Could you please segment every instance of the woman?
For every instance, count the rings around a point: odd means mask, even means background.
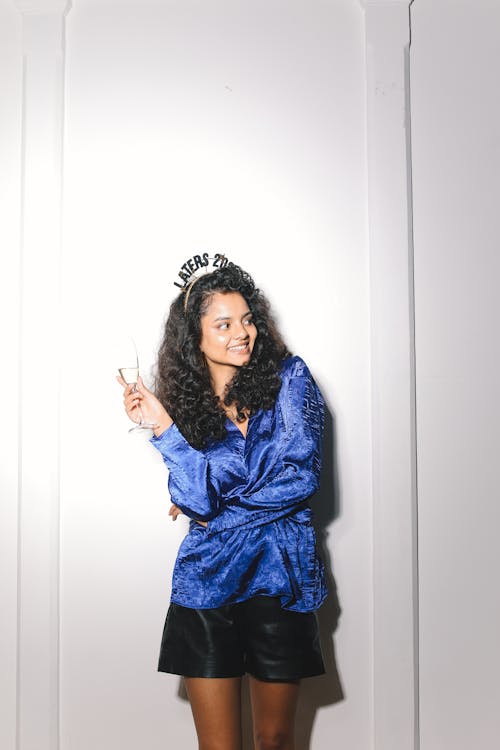
[[[240,693],[241,675],[248,672],[256,749],[294,749],[294,721],[300,679],[324,673],[315,612],[326,596],[323,566],[318,556],[307,499],[318,489],[325,403],[304,361],[290,355],[270,316],[269,305],[248,274],[232,264],[192,280],[172,304],[159,354],[155,395],[139,380],[137,393],[123,382],[126,413],[137,422],[140,408],[146,421],[157,424],[151,442],[160,452],[169,470],[170,513],[174,520],[182,513],[191,518],[189,531],[179,549],[173,576],[172,597],[164,628],[158,670],[183,675],[192,708],[200,749],[237,750],[241,747]]]

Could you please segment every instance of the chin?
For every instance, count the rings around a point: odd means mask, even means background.
[[[249,356],[244,359],[245,360],[240,361],[239,366],[242,367],[246,367],[250,364],[251,360],[251,356]]]
[[[237,366],[239,367],[248,365],[251,359],[251,355],[250,355],[246,357],[245,358],[241,357],[232,361],[229,363],[233,366]]]

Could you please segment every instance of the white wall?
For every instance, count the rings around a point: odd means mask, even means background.
[[[329,542],[343,613],[335,644],[345,700],[332,705],[332,677],[322,681],[304,702],[300,733],[307,736],[312,708],[319,703],[310,746],[318,750],[336,745],[364,750],[371,744],[371,572],[368,277],[366,231],[364,28],[361,7],[350,0],[332,3],[272,2],[100,2],[75,1],[67,20],[63,294],[64,328],[61,479],[61,745],[75,750],[175,746],[196,747],[188,704],[177,696],[179,678],[155,673],[158,649],[169,597],[170,575],[183,527],[169,523],[165,471],[158,454],[137,435],[129,436],[114,375],[113,338],[131,329],[137,339],[146,373],[151,365],[163,316],[176,290],[172,283],[184,258],[201,249],[221,250],[249,270],[271,298],[290,346],[310,363],[335,417],[338,499],[331,485],[323,492],[323,516],[329,518]],[[333,523],[335,501],[341,516]]]
[[[500,522],[498,471],[500,409],[498,395],[500,356],[499,319],[500,256],[498,251],[500,98],[498,89],[500,6],[492,1],[418,0],[412,6],[412,122],[414,202],[419,506],[420,658],[421,746],[424,750],[469,750],[472,746],[486,750],[497,745],[500,732],[499,648],[500,590],[496,580],[500,562],[497,532]]]

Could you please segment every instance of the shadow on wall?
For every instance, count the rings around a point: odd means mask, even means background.
[[[329,595],[318,613],[322,648],[326,671],[324,675],[303,680],[301,685],[296,724],[296,750],[313,750],[311,743],[313,727],[319,707],[337,703],[344,699],[344,695],[336,662],[333,636],[338,624],[341,610],[328,547],[328,528],[335,519],[339,517],[340,507],[339,486],[336,457],[335,418],[328,409],[326,413],[323,447],[323,465],[320,489],[311,503],[314,513],[314,523],[319,551],[325,564]],[[243,750],[253,750],[252,723],[248,683],[244,677],[242,685],[242,706]],[[178,689],[178,696],[185,701],[189,700],[181,677]]]
[[[301,686],[296,725],[296,750],[312,750],[311,739],[315,718],[320,707],[337,703],[343,700],[344,696],[335,656],[334,636],[341,613],[341,609],[328,546],[329,527],[340,516],[340,486],[337,468],[335,418],[327,407],[325,418],[325,430],[323,444],[323,464],[320,489],[312,501],[311,506],[314,512],[314,523],[319,551],[324,562],[329,594],[318,613],[322,648],[326,671],[324,675],[303,680]]]

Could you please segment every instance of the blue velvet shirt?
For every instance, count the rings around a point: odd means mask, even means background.
[[[321,464],[321,443],[324,421],[324,401],[305,362],[298,356],[285,359],[281,372],[282,385],[274,406],[268,410],[260,410],[250,417],[246,437],[228,418],[226,439],[210,443],[206,449],[197,450],[188,443],[174,424],[150,442],[160,451],[169,470],[168,484],[171,500],[191,519],[209,521],[206,528],[191,520],[189,532],[181,543],[173,572],[172,601],[186,607],[211,608],[241,601],[257,595],[278,596],[284,608],[303,612],[317,610],[326,595],[323,564],[317,553],[308,499],[318,488]]]

